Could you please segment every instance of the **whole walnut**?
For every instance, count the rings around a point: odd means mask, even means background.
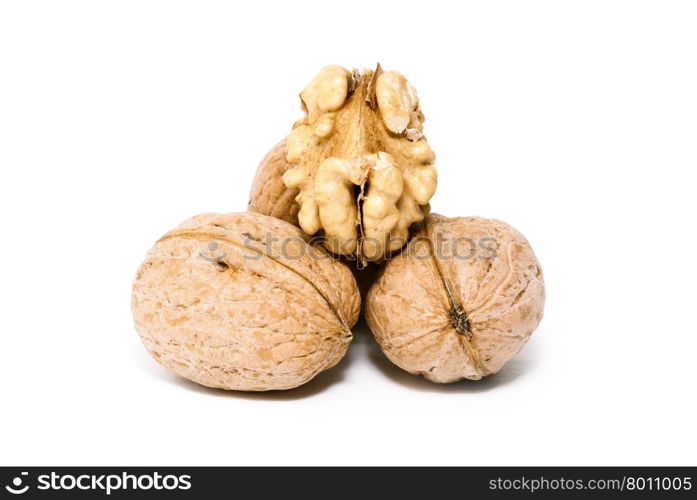
[[[360,299],[355,280],[347,267],[333,258],[322,248],[310,245],[301,230],[284,221],[254,213],[199,215],[184,222],[158,240],[139,269],[132,288],[132,307],[136,328],[146,348],[159,363],[175,373],[205,386],[233,390],[260,391],[291,388],[304,384],[320,372],[336,365],[344,355],[352,338],[351,328],[358,319]]]
[[[542,318],[545,293],[541,268],[527,240],[517,231],[503,222],[476,217],[448,218],[432,213],[402,252],[387,263],[369,292],[365,306],[367,322],[386,356],[394,363],[410,373],[419,374],[434,382],[451,382],[466,378],[475,380],[496,372],[522,348]]]
[[[294,221],[296,208],[286,202],[292,194],[298,205],[297,222],[308,235],[322,234],[324,244],[333,254],[357,257],[361,263],[382,261],[386,255],[402,247],[408,239],[410,226],[422,220],[429,210],[429,202],[436,188],[437,174],[433,165],[435,157],[422,132],[424,119],[416,92],[403,75],[393,71],[384,71],[379,67],[374,71],[351,71],[339,66],[326,66],[299,94],[305,117],[294,124],[293,129],[286,139],[287,154],[285,163],[279,159],[280,149],[274,149],[260,165],[251,192],[250,210]],[[273,177],[278,175],[289,191],[284,191]]]

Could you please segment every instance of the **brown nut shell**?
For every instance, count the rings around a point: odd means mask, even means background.
[[[496,372],[522,348],[542,318],[545,294],[541,268],[528,242],[520,233],[504,222],[476,217],[448,218],[431,213],[402,253],[387,263],[369,293],[365,305],[367,322],[386,356],[394,363],[410,373],[421,374],[430,381],[443,383],[456,381],[464,378],[476,380]]]
[[[287,187],[283,181],[283,175],[292,165],[286,161],[287,151],[286,139],[285,138],[270,150],[259,165],[252,183],[248,205],[249,211],[281,219],[299,227],[298,212],[300,208],[295,199],[299,193],[298,189]]]
[[[278,219],[250,212],[231,214],[205,214],[189,219],[162,237],[150,251],[138,271],[132,289],[132,308],[137,331],[150,354],[167,369],[204,386],[233,390],[258,391],[293,388],[307,382],[320,372],[336,365],[344,355],[352,338],[350,328],[357,322],[360,306],[360,296],[351,271],[343,264],[333,259],[321,248],[307,244],[307,238],[300,229]]]

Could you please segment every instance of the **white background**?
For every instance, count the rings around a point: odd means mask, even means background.
[[[402,2],[331,2],[3,2],[0,7],[0,172],[1,262],[0,464],[487,464],[695,464],[696,243],[697,91],[697,8],[691,2]],[[504,219],[526,234],[542,263],[547,283],[546,317],[526,348],[498,374],[483,381],[440,386],[400,371],[385,360],[364,328],[355,328],[355,340],[343,363],[298,390],[271,394],[228,393],[202,388],[169,374],[147,356],[134,330],[130,310],[130,287],[136,268],[155,239],[182,220],[200,212],[244,210],[256,164],[301,115],[297,94],[326,63],[372,68],[377,61],[406,75],[418,90],[427,119],[425,131],[437,157],[440,184],[431,206],[444,215],[479,215]]]

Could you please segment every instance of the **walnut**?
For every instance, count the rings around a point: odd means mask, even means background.
[[[309,245],[301,230],[284,221],[253,213],[205,214],[189,219],[157,241],[138,271],[132,289],[132,306],[136,328],[146,348],[157,361],[173,372],[205,386],[225,389],[255,391],[292,388],[304,384],[320,372],[334,366],[343,357],[352,338],[350,329],[358,319],[360,300],[355,281],[347,266],[330,257],[323,248]]]
[[[248,206],[249,211],[278,218],[299,227],[298,216],[299,206],[294,199],[300,193],[297,189],[285,187],[282,175],[293,166],[286,161],[287,151],[285,139],[270,150],[260,164],[253,181]]]
[[[544,286],[541,268],[529,244],[521,234],[503,222],[475,217],[447,218],[432,213],[426,220],[407,246],[387,264],[369,292],[365,306],[367,321],[383,351],[390,360],[408,372],[421,375],[434,382],[452,382],[463,378],[478,379],[496,372],[522,348],[542,318],[544,303]]]
[[[402,75],[394,71],[384,71],[378,66],[377,71],[351,72],[339,66],[327,66],[299,94],[306,116],[295,124],[287,140],[287,162],[294,166],[283,173],[283,181],[288,188],[297,191],[296,200],[300,207],[298,223],[308,235],[323,234],[325,246],[334,254],[357,257],[362,262],[379,261],[406,243],[411,225],[422,220],[429,210],[429,202],[436,188],[437,175],[433,165],[435,157],[422,132],[424,119],[415,90]],[[256,182],[252,190],[253,209],[269,215],[275,210],[273,203],[255,200],[258,189]],[[287,166],[267,165],[263,161],[256,179],[268,179]],[[275,181],[269,190],[280,192]]]

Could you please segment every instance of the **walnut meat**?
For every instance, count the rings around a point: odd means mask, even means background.
[[[448,218],[433,214],[429,216],[402,253],[386,264],[380,276],[369,292],[365,306],[367,321],[383,351],[390,360],[408,372],[421,375],[434,382],[452,382],[463,378],[478,379],[496,372],[522,348],[542,318],[544,303],[544,286],[541,268],[529,244],[521,234],[503,222],[475,217]]]
[[[406,243],[411,225],[422,220],[429,210],[429,202],[436,188],[437,176],[433,165],[435,158],[422,133],[424,119],[415,90],[402,75],[394,71],[384,71],[378,66],[377,71],[351,72],[339,66],[327,66],[300,93],[301,102],[306,116],[295,124],[287,140],[287,162],[294,166],[283,173],[283,181],[288,188],[298,192],[295,199],[299,205],[298,224],[308,235],[322,233],[325,246],[334,254],[356,256],[362,261],[379,261]],[[269,215],[273,207],[267,202],[256,203],[253,186],[252,201],[256,210]],[[281,170],[261,163],[260,172]],[[260,178],[268,178],[270,174],[262,174]],[[274,183],[271,190],[278,191]]]
[[[354,278],[347,267],[329,256],[324,249],[309,245],[301,230],[283,221],[253,213],[227,214],[204,214],[188,220],[158,240],[139,269],[132,289],[132,308],[137,331],[150,354],[167,369],[202,385],[225,389],[255,391],[292,388],[307,382],[320,372],[334,366],[343,357],[352,338],[350,329],[358,319],[360,299]]]

